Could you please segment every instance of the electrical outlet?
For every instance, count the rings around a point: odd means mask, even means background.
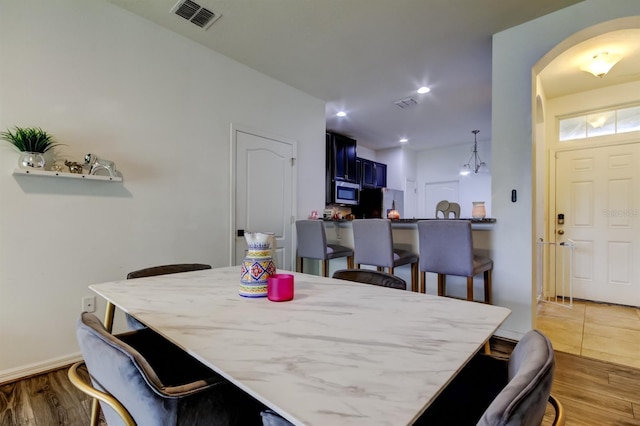
[[[96,309],[95,304],[96,304],[96,300],[95,296],[90,296],[88,297],[84,297],[82,300],[82,310],[88,312],[95,312]]]

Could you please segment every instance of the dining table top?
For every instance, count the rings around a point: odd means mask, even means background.
[[[105,299],[161,334],[292,423],[298,425],[400,425],[413,423],[472,356],[478,352],[511,312],[507,308],[288,271],[277,272],[294,274],[295,295],[293,301],[273,302],[265,298],[246,298],[239,295],[240,265],[208,270],[94,284],[89,287]]]

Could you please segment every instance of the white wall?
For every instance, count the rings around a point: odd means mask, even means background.
[[[494,303],[511,309],[512,313],[498,333],[518,337],[532,327],[532,303],[533,297],[532,270],[534,242],[532,226],[532,137],[532,106],[536,103],[532,96],[532,68],[548,51],[574,33],[590,26],[615,18],[640,14],[640,3],[636,0],[588,0],[497,34],[493,36],[492,89],[492,204],[493,214],[498,220],[494,229]],[[510,202],[510,193],[513,188],[517,189],[519,194],[517,203]]]
[[[230,248],[230,123],[245,125],[298,141],[298,170],[305,170],[298,182],[297,210],[300,217],[324,204],[324,163],[315,160],[324,157],[324,103],[104,1],[60,0],[2,1],[0,19],[0,131],[15,126],[40,126],[65,144],[62,155],[79,161],[87,151],[115,161],[124,178],[123,184],[12,175],[19,155],[4,145],[0,149],[0,381],[67,363],[78,354],[74,326],[81,309],[81,297],[92,294],[86,287],[92,283],[123,279],[128,271],[151,265],[179,262],[203,262],[218,266],[228,265]]]
[[[419,217],[430,218],[435,216],[435,210],[427,206],[427,201],[425,195],[425,185],[450,181],[457,181],[459,186],[459,200],[449,199],[459,203],[461,207],[461,218],[471,218],[472,201],[485,201],[486,217],[493,217],[491,201],[491,173],[492,167],[490,141],[478,140],[478,155],[487,166],[485,170],[476,174],[472,173],[463,177],[459,173],[463,165],[468,161],[473,149],[473,139],[468,144],[441,147],[423,151],[417,154],[417,161],[419,165],[417,175],[419,198]]]

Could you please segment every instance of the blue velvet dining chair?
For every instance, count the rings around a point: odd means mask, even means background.
[[[403,290],[407,289],[406,281],[399,277],[381,271],[360,269],[343,269],[334,272],[333,278],[362,283]]]
[[[549,402],[555,410],[554,426],[564,425],[565,421],[564,409],[558,399],[551,395],[551,391],[555,368],[554,352],[550,340],[538,330],[531,330],[519,341],[508,359],[482,354],[476,355],[443,391],[414,425],[437,425],[441,424],[491,426],[539,426],[542,422]]]
[[[145,328],[117,335],[110,334],[95,315],[84,312],[78,321],[76,332],[84,361],[73,366],[69,371],[70,380],[82,391],[99,399],[105,419],[109,425],[134,424],[149,426],[200,425],[261,425],[260,413],[265,407],[190,355],[149,328]],[[78,376],[78,369],[85,362],[92,383],[87,383]],[[92,425],[96,422],[97,418],[92,418]]]

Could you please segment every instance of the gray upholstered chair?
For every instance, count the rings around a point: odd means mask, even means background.
[[[261,424],[260,413],[265,407],[178,347],[148,328],[117,335],[109,333],[95,315],[84,312],[77,323],[76,335],[93,385],[83,383],[74,375],[77,371],[77,364],[69,371],[71,380],[82,390],[95,397],[96,393],[86,392],[87,387],[113,399],[117,404],[105,404],[104,398],[100,398],[105,419],[109,425],[123,424],[158,425],[241,425]],[[121,409],[113,409],[119,404]]]
[[[369,284],[396,289],[406,290],[406,282],[401,278],[384,272],[371,270],[359,269],[345,269],[334,272],[333,278]]]
[[[415,424],[420,425],[443,424],[493,426],[540,426],[549,401],[555,409],[556,415],[553,425],[564,425],[564,411],[560,402],[551,395],[555,364],[553,348],[548,338],[538,330],[530,330],[517,344],[508,360],[496,358],[481,354],[476,355],[452,381],[428,408],[424,414]]]
[[[354,255],[356,268],[360,268],[361,265],[367,265],[376,266],[378,271],[382,271],[387,267],[389,274],[393,275],[395,267],[411,264],[411,287],[412,291],[417,291],[418,275],[418,255],[407,250],[398,249],[393,247],[393,239],[391,225],[391,221],[387,219],[357,219],[352,221],[354,244]]]
[[[453,219],[458,219],[460,216],[460,205],[454,202],[450,202],[446,200],[442,200],[437,204],[436,209],[435,217],[438,218],[438,213],[442,213],[444,219],[450,219],[450,215],[453,214]]]
[[[489,258],[474,252],[472,235],[471,222],[464,220],[426,220],[417,222],[419,238],[420,264],[421,277],[420,282],[420,292],[426,292],[425,272],[438,273],[438,296],[446,296],[446,275],[462,276],[467,278],[467,300],[473,301],[473,277],[480,273],[484,273],[484,303],[492,304],[491,274],[494,262]]]
[[[271,410],[266,410],[262,412],[261,411],[262,423],[263,426],[290,426],[294,425]]]
[[[163,275],[178,273],[195,271],[212,269],[211,265],[196,263],[191,263],[187,264],[172,264],[149,267],[127,273],[127,279],[133,279],[140,278]],[[127,325],[130,330],[137,330],[146,327],[146,326],[128,314],[125,313]]]
[[[353,250],[344,246],[333,244],[327,244],[326,232],[323,220],[296,220],[297,246],[297,272],[303,272],[303,258],[319,260],[321,263],[322,275],[328,277],[328,260],[341,257],[347,257],[347,268],[353,268]]]

